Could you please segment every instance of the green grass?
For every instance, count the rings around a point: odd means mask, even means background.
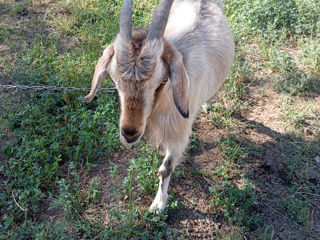
[[[227,179],[224,183],[220,186],[215,186],[214,188],[210,188],[212,196],[212,208],[217,212],[223,215],[227,220],[230,226],[231,225],[239,226],[243,232],[253,230],[255,230],[260,223],[260,221],[257,214],[252,214],[253,210],[257,207],[257,197],[253,188],[249,183],[245,182],[243,189],[233,183],[229,184]]]
[[[152,221],[153,217],[146,213],[141,216],[141,220],[136,220],[137,211],[133,205],[128,213],[125,209],[117,214],[131,216],[131,220],[125,221],[120,229],[100,229],[93,226],[83,215],[85,211],[94,207],[94,203],[99,196],[99,184],[96,179],[91,182],[86,193],[81,192],[79,169],[84,168],[89,172],[93,167],[102,163],[98,160],[102,156],[106,157],[118,148],[118,117],[119,113],[118,100],[116,94],[105,94],[89,105],[82,103],[81,98],[84,93],[76,93],[64,92],[60,93],[50,92],[37,93],[29,92],[21,92],[23,98],[17,99],[18,103],[14,113],[8,108],[4,117],[10,129],[15,136],[15,140],[3,149],[10,159],[0,170],[2,175],[9,179],[2,187],[1,200],[1,238],[17,238],[22,237],[41,238],[62,237],[71,230],[75,234],[81,235],[84,231],[88,236],[109,235],[115,234],[131,236],[141,232],[145,225],[136,223],[146,220],[149,225],[158,225],[162,222]],[[34,43],[29,46],[25,44],[18,60],[18,69],[13,72],[13,78],[18,80],[19,84],[33,84],[87,87],[93,72],[96,60],[100,55],[104,45],[112,40],[117,32],[118,24],[118,15],[121,3],[100,1],[84,2],[80,1],[74,2],[60,1],[53,5],[54,12],[48,17],[58,16],[54,22],[58,31],[58,35],[43,36],[33,39]],[[57,221],[54,228],[44,223],[38,224],[35,218],[41,210],[41,204],[48,199],[52,202],[52,208],[63,208],[63,217],[61,221]],[[61,53],[59,39],[75,37],[81,39],[81,43]],[[21,9],[32,9],[31,0],[17,4],[13,3],[10,7],[10,14],[21,16]],[[147,186],[145,190],[141,184],[141,189],[149,192],[156,187],[154,178],[149,182],[140,181]],[[127,181],[123,190],[127,195],[131,190],[131,185]],[[135,15],[135,22],[145,18],[145,13]],[[140,169],[137,179],[146,177]],[[151,4],[144,3],[137,6],[142,9]],[[21,207],[17,208],[12,195]],[[145,165],[146,172],[151,166]],[[150,231],[151,235],[159,232]],[[9,41],[10,33],[5,40]],[[148,236],[148,232],[141,235]],[[136,168],[134,163],[132,169]],[[158,237],[164,235],[159,233]]]
[[[191,176],[204,179],[210,184],[209,190],[211,211],[223,219],[230,230],[214,235],[220,239],[241,239],[255,232],[258,239],[273,239],[276,233],[276,226],[264,224],[257,209],[268,201],[291,224],[302,228],[306,236],[311,235],[318,225],[314,221],[314,195],[320,195],[317,185],[319,172],[313,159],[319,155],[320,135],[318,124],[320,111],[314,101],[319,97],[320,79],[319,69],[320,63],[320,6],[317,0],[301,0],[279,1],[274,0],[234,1],[224,0],[226,13],[234,34],[236,45],[235,63],[218,99],[213,101],[205,116],[221,136],[213,142],[219,152],[220,165],[212,172],[207,172],[203,169],[192,169]],[[128,159],[128,170],[111,164],[108,174],[109,178],[107,184],[95,174],[109,157],[119,150],[118,132],[119,102],[116,94],[100,94],[91,104],[85,104],[80,100],[86,93],[76,92],[43,92],[20,91],[4,100],[0,129],[8,129],[13,135],[9,144],[1,148],[9,160],[0,164],[0,239],[73,239],[77,238],[104,239],[172,239],[179,236],[178,231],[168,224],[167,215],[187,206],[175,197],[180,194],[170,190],[168,210],[162,215],[149,214],[145,204],[138,203],[154,196],[158,186],[157,171],[162,159],[153,148],[143,143],[139,147],[139,151]],[[44,8],[37,1],[25,0],[21,1],[0,1],[0,41],[8,47],[5,55],[0,55],[1,79],[13,79],[19,84],[88,87],[97,61],[104,47],[114,39],[118,31],[121,1],[92,0],[88,1],[76,0],[42,1]],[[277,133],[274,142],[283,149],[279,157],[289,185],[285,193],[274,200],[263,195],[246,169],[249,160],[258,156],[264,144],[255,143],[247,132],[260,126],[243,120],[255,103],[249,92],[256,86],[265,98],[270,92],[276,94],[281,111],[279,117],[286,129],[285,133]],[[135,26],[147,26],[158,0],[134,2],[135,11],[132,19]],[[99,209],[103,192],[109,187],[117,205],[103,210]],[[191,138],[187,153],[196,155],[203,144],[195,133]],[[174,173],[177,178],[184,177],[186,173],[178,170]],[[103,86],[112,86],[109,77]],[[49,221],[46,215],[52,215],[58,217]],[[9,138],[3,131],[2,138]],[[25,19],[28,24],[24,24],[20,19]]]

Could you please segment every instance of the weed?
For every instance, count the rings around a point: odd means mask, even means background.
[[[296,139],[291,139],[296,135],[292,135],[287,138],[286,143],[286,148],[282,155],[282,159],[284,163],[284,166],[289,177],[293,180],[298,183],[308,183],[310,178],[312,178],[317,175],[316,172],[316,166],[314,166],[305,160],[315,158],[319,152],[319,144],[311,144],[303,141],[302,137],[296,136]]]
[[[178,200],[169,201],[171,200],[169,198],[168,209],[169,209],[173,211],[179,209],[179,204]]]
[[[149,194],[153,194],[157,191],[158,185],[158,180],[157,173],[158,169],[160,166],[162,158],[161,157],[154,148],[147,145],[142,145],[141,143],[141,150],[139,158],[137,160],[133,159],[131,160],[132,168],[136,173],[136,178],[138,182],[138,187],[143,191]]]
[[[212,117],[212,125],[217,128],[223,129],[228,127],[228,122],[229,124],[231,117],[232,119],[232,111],[221,106],[217,104],[211,104],[213,105],[210,109],[210,114]]]
[[[223,98],[211,101],[211,106],[207,111],[209,114],[212,121],[212,125],[217,128],[224,129],[230,129],[238,124],[236,120],[234,119],[234,115],[241,115],[244,107],[249,104],[246,97],[246,91],[249,86],[253,80],[252,75],[252,69],[250,65],[244,60],[246,56],[245,50],[241,49],[236,49],[235,62],[227,79],[224,85],[223,90]]]
[[[241,51],[241,48],[236,50],[235,62],[227,79],[224,85],[224,89],[227,93],[226,98],[231,102],[233,106],[228,108],[232,109],[232,113],[236,112],[240,112],[240,105],[245,103],[246,98],[245,97],[246,89],[248,85],[252,80],[252,68],[248,62],[244,61],[246,53]]]
[[[223,216],[227,218],[229,224],[231,225],[244,226],[246,229],[246,231],[256,228],[258,226],[259,222],[258,216],[254,214],[250,214],[250,212],[253,212],[256,207],[257,196],[255,194],[253,187],[249,182],[245,181],[243,187],[241,188],[234,183],[229,183],[226,181],[221,186],[217,187],[210,187],[210,191],[212,195],[212,207],[215,211],[219,211]]]
[[[308,112],[310,111],[310,105],[309,108],[300,109],[296,106],[292,106],[294,105],[290,99],[289,97],[287,100],[283,101],[282,105],[283,104],[284,105],[283,110],[283,115],[281,116],[283,120],[285,120],[291,124],[296,129],[298,129],[304,127],[306,124],[306,120],[308,116]]]
[[[10,9],[11,16],[12,15],[24,16],[28,14],[28,10],[26,6],[26,3],[20,3],[15,5],[13,5]]]
[[[300,61],[305,65],[310,67],[311,72],[315,74],[319,73],[320,69],[320,40],[309,37],[307,38],[302,39],[298,42],[303,52],[303,57],[300,58]]]
[[[253,148],[253,146],[249,146],[253,143],[248,142],[248,139],[239,139],[234,135],[231,134],[226,137],[224,137],[219,141],[218,146],[221,150],[222,154],[227,161],[230,162],[238,162],[248,157],[249,151],[250,153],[250,148]]]
[[[139,161],[131,160],[131,164],[127,172],[127,176],[124,178],[120,187],[115,185],[116,171],[118,170],[113,165],[110,169],[111,177],[111,185],[113,185],[113,194],[119,199],[123,199],[128,203],[118,204],[109,213],[108,221],[110,224],[105,228],[101,229],[99,235],[103,238],[117,238],[126,239],[132,237],[139,239],[161,239],[166,238],[171,240],[174,236],[174,230],[169,228],[165,222],[166,216],[165,214],[157,214],[148,212],[145,208],[141,209],[138,208],[133,197],[134,186],[133,184],[134,180],[138,181],[138,189],[146,194],[146,193],[150,192],[153,194],[155,190],[154,187],[155,176],[150,173],[156,169],[147,163],[151,162],[145,160],[145,155],[152,154],[156,159],[155,150],[146,145],[142,145],[142,152],[141,150]],[[178,207],[178,203],[174,201],[170,205],[172,209],[176,209]]]
[[[19,204],[28,211],[28,218],[24,226],[32,224],[31,218],[38,213],[41,201],[53,195],[55,187],[59,189],[59,197],[55,200],[56,204],[63,207],[67,221],[77,219],[83,210],[82,196],[80,196],[79,186],[65,176],[61,177],[61,172],[72,163],[75,166],[86,165],[90,167],[101,154],[108,155],[119,145],[114,139],[118,139],[117,119],[118,115],[118,101],[116,97],[111,95],[105,95],[98,99],[96,103],[86,105],[79,101],[79,95],[75,93],[55,93],[45,92],[38,94],[22,92],[24,100],[16,108],[14,113],[8,109],[5,116],[8,121],[10,129],[14,132],[16,141],[5,147],[5,152],[11,157],[2,172],[8,178],[6,186],[7,192],[2,196],[1,207],[12,222],[6,229],[9,235],[12,231],[19,233],[20,217],[24,217],[24,213],[12,201],[11,192],[14,193]],[[84,86],[77,80],[89,78],[88,66],[83,63],[98,56],[90,54],[83,54],[79,48],[74,49],[73,53],[57,54],[58,44],[55,38],[48,36],[43,43],[38,43],[30,48],[25,47],[21,54],[18,68],[14,76],[20,83],[45,84],[51,85],[58,84],[78,86]],[[98,196],[97,186],[93,185],[89,193],[88,200],[91,205]],[[93,72],[93,63],[89,71]]]
[[[264,231],[261,235],[259,239],[264,240],[272,240],[275,234],[273,226],[265,226]]]
[[[69,222],[73,222],[77,220],[83,211],[83,202],[81,202],[79,184],[75,183],[75,182],[63,179],[62,179],[58,182],[59,188],[59,195],[57,199],[53,201],[52,206],[52,208],[61,207],[63,208],[64,214],[65,219]]]
[[[305,227],[309,227],[310,225],[310,203],[306,201],[300,199],[294,195],[290,195],[290,196],[283,200],[279,203],[281,208],[285,211],[287,216],[292,220],[304,226]]]
[[[92,206],[93,206],[95,202],[100,196],[100,192],[99,188],[100,186],[99,179],[97,178],[93,178],[90,183],[89,190],[88,188],[87,195],[87,202]]]
[[[238,39],[251,38],[257,33],[264,38],[274,40],[280,35],[284,33],[287,35],[291,36],[295,34],[306,34],[314,36],[319,32],[319,25],[315,23],[319,22],[320,17],[319,10],[320,10],[316,0],[309,1],[307,2],[302,0],[296,1],[292,0],[288,1],[267,0],[261,1],[260,0],[247,2],[248,1],[229,1],[225,0],[226,13],[232,24],[233,30]]]
[[[190,141],[188,147],[187,152],[192,153],[196,151],[199,147],[201,143],[199,139],[197,137],[195,133],[192,133],[191,138],[190,136]]]

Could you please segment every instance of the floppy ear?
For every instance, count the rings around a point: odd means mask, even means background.
[[[170,72],[170,76],[171,84],[173,88],[173,96],[174,102],[178,110],[184,118],[189,118],[189,107],[188,103],[189,89],[189,78],[184,66],[182,59],[182,56],[178,50],[176,50],[174,46],[170,42],[165,42],[163,55],[163,59],[168,63]]]
[[[84,100],[82,101],[89,102],[94,98],[102,81],[104,80],[107,73],[107,68],[114,53],[114,48],[112,43],[111,45],[107,46],[103,53],[102,57],[99,60],[96,66],[94,74],[92,81],[90,93],[82,99]]]

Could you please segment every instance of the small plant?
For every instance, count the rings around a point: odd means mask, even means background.
[[[300,59],[301,63],[302,62],[310,68],[311,72],[312,72],[319,75],[320,67],[320,40],[309,37],[310,38],[301,39],[299,43],[299,44],[301,47],[303,52],[303,56]]]
[[[252,37],[257,33],[264,38],[274,40],[284,32],[288,35],[298,35],[303,34],[315,36],[319,28],[316,23],[320,21],[319,6],[316,1],[311,1],[307,2],[302,0],[295,1],[293,0],[280,2],[275,0],[255,1],[248,2],[246,1],[229,1],[225,0],[226,12],[227,17],[231,20],[233,29],[236,34],[241,41],[244,39]]]
[[[147,145],[141,144],[141,147],[140,154],[137,160],[133,159],[131,160],[132,168],[135,172],[137,181],[138,181],[138,186],[142,191],[147,193],[150,194],[154,194],[156,191],[158,187],[158,179],[157,175],[158,169],[160,166],[162,158],[161,157],[157,152],[156,149],[153,148]]]
[[[211,116],[212,116],[212,125],[217,128],[223,129],[228,127],[228,122],[229,124],[231,117],[232,119],[232,111],[229,110],[231,109],[227,109],[221,106],[217,103],[213,103],[212,106],[209,111]]]
[[[264,228],[264,232],[260,235],[259,239],[264,240],[272,240],[275,234],[274,227],[272,226],[265,226]]]
[[[13,15],[24,16],[28,14],[28,10],[26,5],[28,4],[25,3],[21,3],[13,5],[10,9],[11,15]]]
[[[246,139],[245,141],[237,139],[238,138],[234,135],[229,134],[227,137],[224,137],[220,140],[218,145],[222,152],[222,154],[227,161],[232,162],[236,161],[240,161],[244,159],[248,156],[250,145],[247,145]]]
[[[287,216],[292,220],[305,227],[308,228],[310,227],[310,203],[306,201],[302,200],[297,197],[293,195],[289,196],[279,203],[281,208],[285,211]]]
[[[253,187],[249,182],[245,182],[243,187],[239,188],[235,183],[224,182],[222,186],[217,187],[210,187],[210,191],[212,195],[212,207],[215,211],[219,211],[228,221],[230,225],[244,226],[248,230],[256,228],[259,224],[259,220],[258,216],[254,214],[250,214],[250,212],[253,212],[256,207],[257,196],[255,194]]]
[[[83,210],[83,204],[81,201],[79,185],[72,181],[64,180],[66,179],[62,179],[58,182],[59,186],[59,194],[58,198],[54,200],[51,207],[54,208],[59,207],[63,208],[65,220],[70,222],[77,221],[80,215],[82,214]]]
[[[283,113],[281,117],[283,120],[288,122],[292,125],[294,129],[300,129],[306,126],[306,120],[308,117],[308,112],[310,112],[310,106],[306,108],[302,109],[298,109],[300,108],[294,104],[290,99],[286,99],[283,103]]]
[[[201,144],[200,140],[197,137],[195,133],[192,133],[192,134],[190,138],[189,146],[188,147],[187,152],[192,153],[196,151],[199,147]]]
[[[90,206],[91,204],[91,207],[100,196],[100,192],[99,188],[100,186],[99,179],[97,178],[93,178],[90,183],[90,185],[87,194],[87,200]]]

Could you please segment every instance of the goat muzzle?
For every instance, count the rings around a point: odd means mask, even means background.
[[[126,126],[121,128],[121,135],[128,144],[132,144],[137,142],[141,135],[141,134],[136,128],[128,126]]]

